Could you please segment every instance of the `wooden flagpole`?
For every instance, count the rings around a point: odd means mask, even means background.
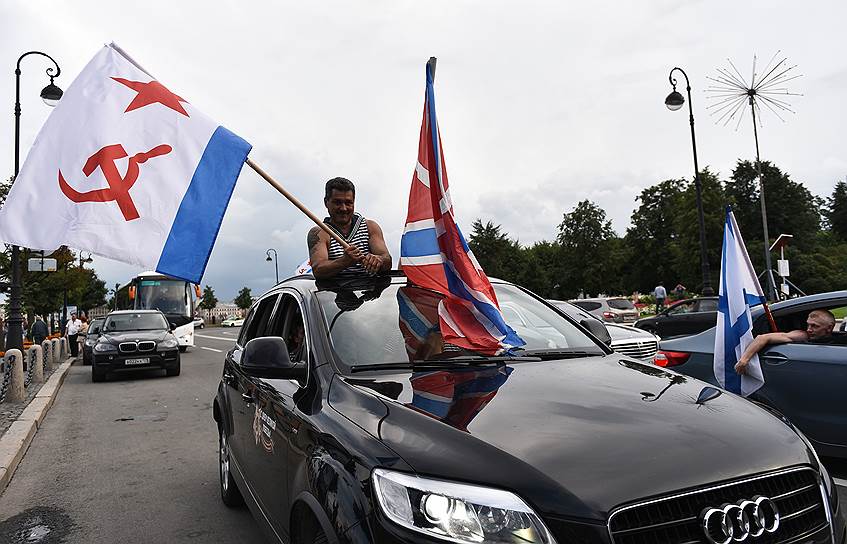
[[[330,236],[336,240],[343,248],[347,249],[349,245],[343,238],[330,228],[295,197],[254,162],[248,157],[246,163],[258,174],[307,216],[319,227]]]

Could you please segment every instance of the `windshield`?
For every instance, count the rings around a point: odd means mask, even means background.
[[[168,330],[169,326],[163,315],[156,313],[127,313],[121,314],[111,315],[107,317],[103,328],[103,332],[115,332],[145,330]]]
[[[189,315],[189,297],[186,282],[178,280],[160,279],[143,279],[138,281],[136,309],[155,309],[167,314]]]
[[[621,310],[634,310],[635,308],[634,304],[630,300],[619,298],[621,299],[609,299],[608,304],[611,308]]]
[[[391,285],[381,292],[355,290],[318,292],[317,297],[321,304],[337,360],[349,366],[397,363],[443,359],[452,355],[470,355],[474,354],[443,341],[438,324],[438,303],[443,297],[438,293],[410,285]],[[494,289],[506,321],[527,344],[515,351],[515,355],[536,350],[571,350],[601,355],[605,352],[589,337],[559,313],[516,287],[509,285],[495,284]]]

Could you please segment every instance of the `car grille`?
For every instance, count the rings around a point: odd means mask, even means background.
[[[708,543],[701,525],[700,516],[703,511],[711,507],[718,508],[725,504],[760,496],[768,497],[776,504],[780,517],[779,526],[773,534],[765,533],[757,538],[751,537],[746,541],[757,544],[770,544],[796,542],[830,532],[816,471],[808,468],[799,468],[719,486],[704,489],[625,507],[612,513],[608,524],[613,544],[671,543],[682,544]]]
[[[152,341],[140,341],[142,342],[138,342],[138,350],[143,352],[150,351],[154,350],[156,347],[156,343]]]
[[[134,353],[137,349],[137,344],[134,342],[124,342],[119,344],[119,348],[120,352],[125,353]]]
[[[655,340],[626,340],[622,341],[615,341],[611,343],[612,349],[619,353],[638,359],[652,359],[658,351],[658,342]]]

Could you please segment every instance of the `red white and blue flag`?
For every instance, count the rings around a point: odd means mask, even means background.
[[[487,277],[468,246],[456,223],[451,199],[436,113],[433,84],[434,78],[434,58],[426,66],[426,92],[417,163],[412,180],[406,224],[401,241],[400,266],[412,283],[442,293],[446,297],[439,305],[439,323],[443,340],[463,348],[486,354],[498,354],[526,344],[503,319],[494,291]]]

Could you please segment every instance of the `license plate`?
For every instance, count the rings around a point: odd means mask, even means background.
[[[135,359],[129,359],[125,360],[125,364],[128,365],[140,365],[149,364],[150,360],[149,358],[137,358]]]

